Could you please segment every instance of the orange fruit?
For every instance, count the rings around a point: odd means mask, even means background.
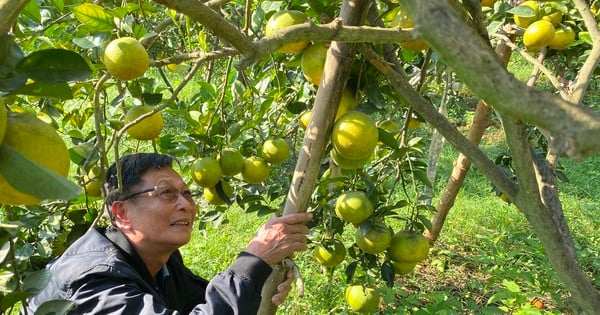
[[[331,135],[331,139],[333,146],[340,155],[345,158],[351,160],[360,160],[371,156],[377,144],[379,135],[375,122],[371,117],[364,113],[356,111],[349,111],[338,118],[333,127]]]
[[[272,139],[268,139],[263,143],[262,148],[262,156],[268,163],[277,164],[281,164],[289,158],[290,152],[290,148],[286,141],[281,138],[274,138]]]
[[[419,262],[427,258],[430,246],[428,240],[421,234],[410,231],[400,231],[392,236],[392,238],[389,249],[389,252],[393,260],[399,262]]]
[[[354,311],[362,313],[372,313],[377,311],[380,301],[380,293],[373,288],[367,286],[359,285],[350,285],[345,290],[345,298],[348,304]]]
[[[17,152],[40,165],[62,176],[67,176],[70,165],[70,160],[67,148],[63,140],[54,128],[40,120],[34,115],[30,113],[18,113],[8,112],[4,139],[2,145],[7,145]],[[17,205],[33,205],[38,203],[42,200],[34,196],[20,192],[16,189],[0,174],[0,204]]]
[[[575,41],[576,34],[571,27],[565,26],[561,26],[555,31],[555,35],[551,42],[548,45],[548,47],[557,50],[563,50],[568,46]]]
[[[212,187],[204,187],[203,191],[203,195],[205,199],[209,204],[216,205],[225,205],[226,203],[219,194],[217,190],[218,184]],[[232,188],[228,182],[221,181],[221,186],[227,198],[231,199],[233,192]]]
[[[143,75],[149,67],[149,56],[144,46],[134,38],[130,37],[123,37],[111,41],[106,47],[103,57],[103,61],[107,69],[107,71],[120,80],[129,80],[137,78]]]
[[[338,265],[344,260],[346,253],[346,249],[341,241],[337,239],[327,239],[320,243],[316,245],[314,251],[314,255],[318,263],[323,266],[328,267],[333,267]]]
[[[310,82],[316,85],[319,85],[323,72],[324,67],[325,65],[328,48],[328,44],[320,42],[319,43],[315,43],[308,46],[303,50],[301,60],[301,69],[305,78]]]
[[[306,129],[310,121],[312,114],[312,110],[308,110],[304,112],[303,112],[300,117],[299,120],[300,124],[303,129]]]
[[[223,175],[230,176],[236,175],[242,171],[244,159],[242,155],[237,149],[229,148],[224,148],[220,153],[217,159],[218,159]]]
[[[395,27],[399,27],[402,29],[411,29],[415,27],[415,24],[411,17],[407,16],[406,14],[399,10],[394,17],[392,21],[391,25]],[[419,51],[424,50],[428,48],[428,44],[423,40],[415,39],[417,40],[404,41],[399,43],[402,48],[409,50],[418,52]]]
[[[512,17],[517,25],[522,28],[527,28],[531,24],[539,19],[539,6],[537,1],[525,1],[518,6],[522,7],[526,7],[532,9],[527,11],[532,13],[528,15],[518,15],[516,14]]]
[[[210,157],[198,158],[190,167],[192,177],[197,184],[202,187],[214,187],[220,180],[222,175],[222,171],[219,162],[214,158]]]
[[[385,223],[376,221],[374,223],[369,220],[361,223],[356,232],[355,239],[357,244],[360,249],[367,253],[374,254],[380,253],[386,250],[390,244],[392,236],[392,233]]]
[[[267,37],[272,35],[275,32],[290,26],[304,23],[309,21],[305,14],[303,12],[295,10],[284,10],[275,13],[268,19],[265,31]],[[309,43],[308,39],[298,42],[290,43],[283,46],[276,51],[286,53],[294,53],[302,51]]]
[[[373,212],[373,206],[364,191],[349,191],[344,193],[343,193],[337,198],[335,206],[335,212],[338,217],[347,222],[358,225],[366,220]]]
[[[393,260],[391,262],[393,268],[397,274],[401,275],[405,275],[411,273],[415,268],[417,264],[417,262],[397,262]]]
[[[152,140],[160,135],[164,124],[162,116],[160,112],[157,113],[145,118],[136,124],[127,129],[126,132],[133,138],[139,140]],[[124,120],[126,124],[131,122],[143,115],[152,111],[154,107],[146,105],[142,105],[138,106],[133,106],[126,114]]]
[[[330,157],[336,165],[338,165],[341,169],[352,170],[361,168],[371,160],[371,155],[367,156],[366,158],[355,160],[348,159],[340,155],[335,148],[332,148],[330,152]]]
[[[481,0],[481,3],[482,7],[491,7],[495,4],[496,0]]]
[[[544,20],[538,20],[529,25],[526,29],[523,36],[523,42],[528,50],[538,50],[546,46],[551,43],[555,35],[555,29],[551,22]]]
[[[267,163],[263,158],[259,157],[250,157],[245,159],[242,171],[242,178],[247,182],[252,184],[256,184],[264,182],[268,178],[270,174],[270,169]]]

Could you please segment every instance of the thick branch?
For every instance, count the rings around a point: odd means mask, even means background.
[[[426,100],[414,90],[401,74],[395,71],[378,55],[365,45],[359,45],[359,52],[384,75],[387,77],[391,84],[404,98],[404,102],[411,107],[432,126],[436,129],[457,149],[475,163],[486,176],[498,187],[511,195],[516,194],[517,188],[516,184],[509,179],[479,148],[479,147],[464,136],[442,115]]]
[[[557,140],[560,145],[559,151],[579,159],[600,152],[600,138],[596,136],[600,131],[600,114],[589,111],[550,93],[529,88],[504,69],[493,51],[487,48],[482,38],[463,22],[460,12],[447,1],[420,1],[410,0],[402,3],[415,19],[417,30],[429,44],[469,87],[476,94],[497,110],[521,120],[527,121],[549,131]]]
[[[317,93],[312,115],[305,134],[294,172],[284,208],[283,214],[306,212],[315,185],[319,169],[331,131],[343,89],[350,74],[352,64],[354,60],[356,48],[354,44],[334,41],[328,49],[325,66],[320,84]],[[342,6],[340,15],[343,25],[358,25],[362,23],[367,11],[368,1],[358,0],[345,0]],[[276,291],[276,286],[283,280],[285,272],[281,271],[273,271],[262,291],[262,299],[259,314],[275,314],[276,306],[271,303],[271,298]]]
[[[197,21],[206,27],[216,35],[233,45],[241,54],[247,54],[253,52],[255,49],[254,45],[250,39],[240,31],[238,27],[229,22],[216,12],[201,2],[194,0],[156,0],[154,1],[184,14]]]
[[[397,28],[387,28],[363,26],[352,26],[342,25],[338,19],[327,24],[317,25],[311,23],[307,23],[291,26],[279,31],[268,37],[263,38],[255,42],[257,50],[254,53],[245,55],[240,61],[236,67],[240,69],[245,68],[269,55],[274,51],[285,44],[309,38],[314,42],[336,41],[354,43],[362,42],[381,43],[392,43],[414,39],[414,32]]]
[[[24,6],[30,1],[28,0],[0,0],[0,18],[0,34],[7,34],[11,29]]]

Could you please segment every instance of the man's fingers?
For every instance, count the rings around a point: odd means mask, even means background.
[[[306,212],[302,213],[296,213],[284,215],[280,217],[273,218],[273,216],[271,219],[273,222],[276,221],[282,222],[288,224],[295,224],[302,223],[308,221],[312,219],[312,213]]]

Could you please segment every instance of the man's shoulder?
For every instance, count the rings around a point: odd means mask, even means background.
[[[104,236],[101,229],[93,228],[88,231],[71,245],[67,249],[62,255],[49,264],[50,270],[68,270],[72,274],[81,274],[84,270],[101,269],[107,269],[112,268],[123,259],[122,255],[114,244]]]

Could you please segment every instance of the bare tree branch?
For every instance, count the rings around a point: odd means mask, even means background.
[[[553,94],[528,87],[503,68],[498,58],[481,37],[464,23],[461,13],[448,1],[418,1],[412,0],[401,3],[414,19],[417,26],[417,30],[442,59],[449,65],[474,93],[483,99],[497,110],[545,129],[555,137],[560,153],[569,155],[577,159],[581,159],[596,153],[600,152],[600,137],[596,137],[600,130],[600,115],[563,99]]]
[[[216,35],[233,45],[241,54],[246,54],[251,53],[255,50],[254,43],[235,26],[209,7],[201,2],[193,0],[156,0],[154,1],[184,14],[197,21],[206,27]]]

